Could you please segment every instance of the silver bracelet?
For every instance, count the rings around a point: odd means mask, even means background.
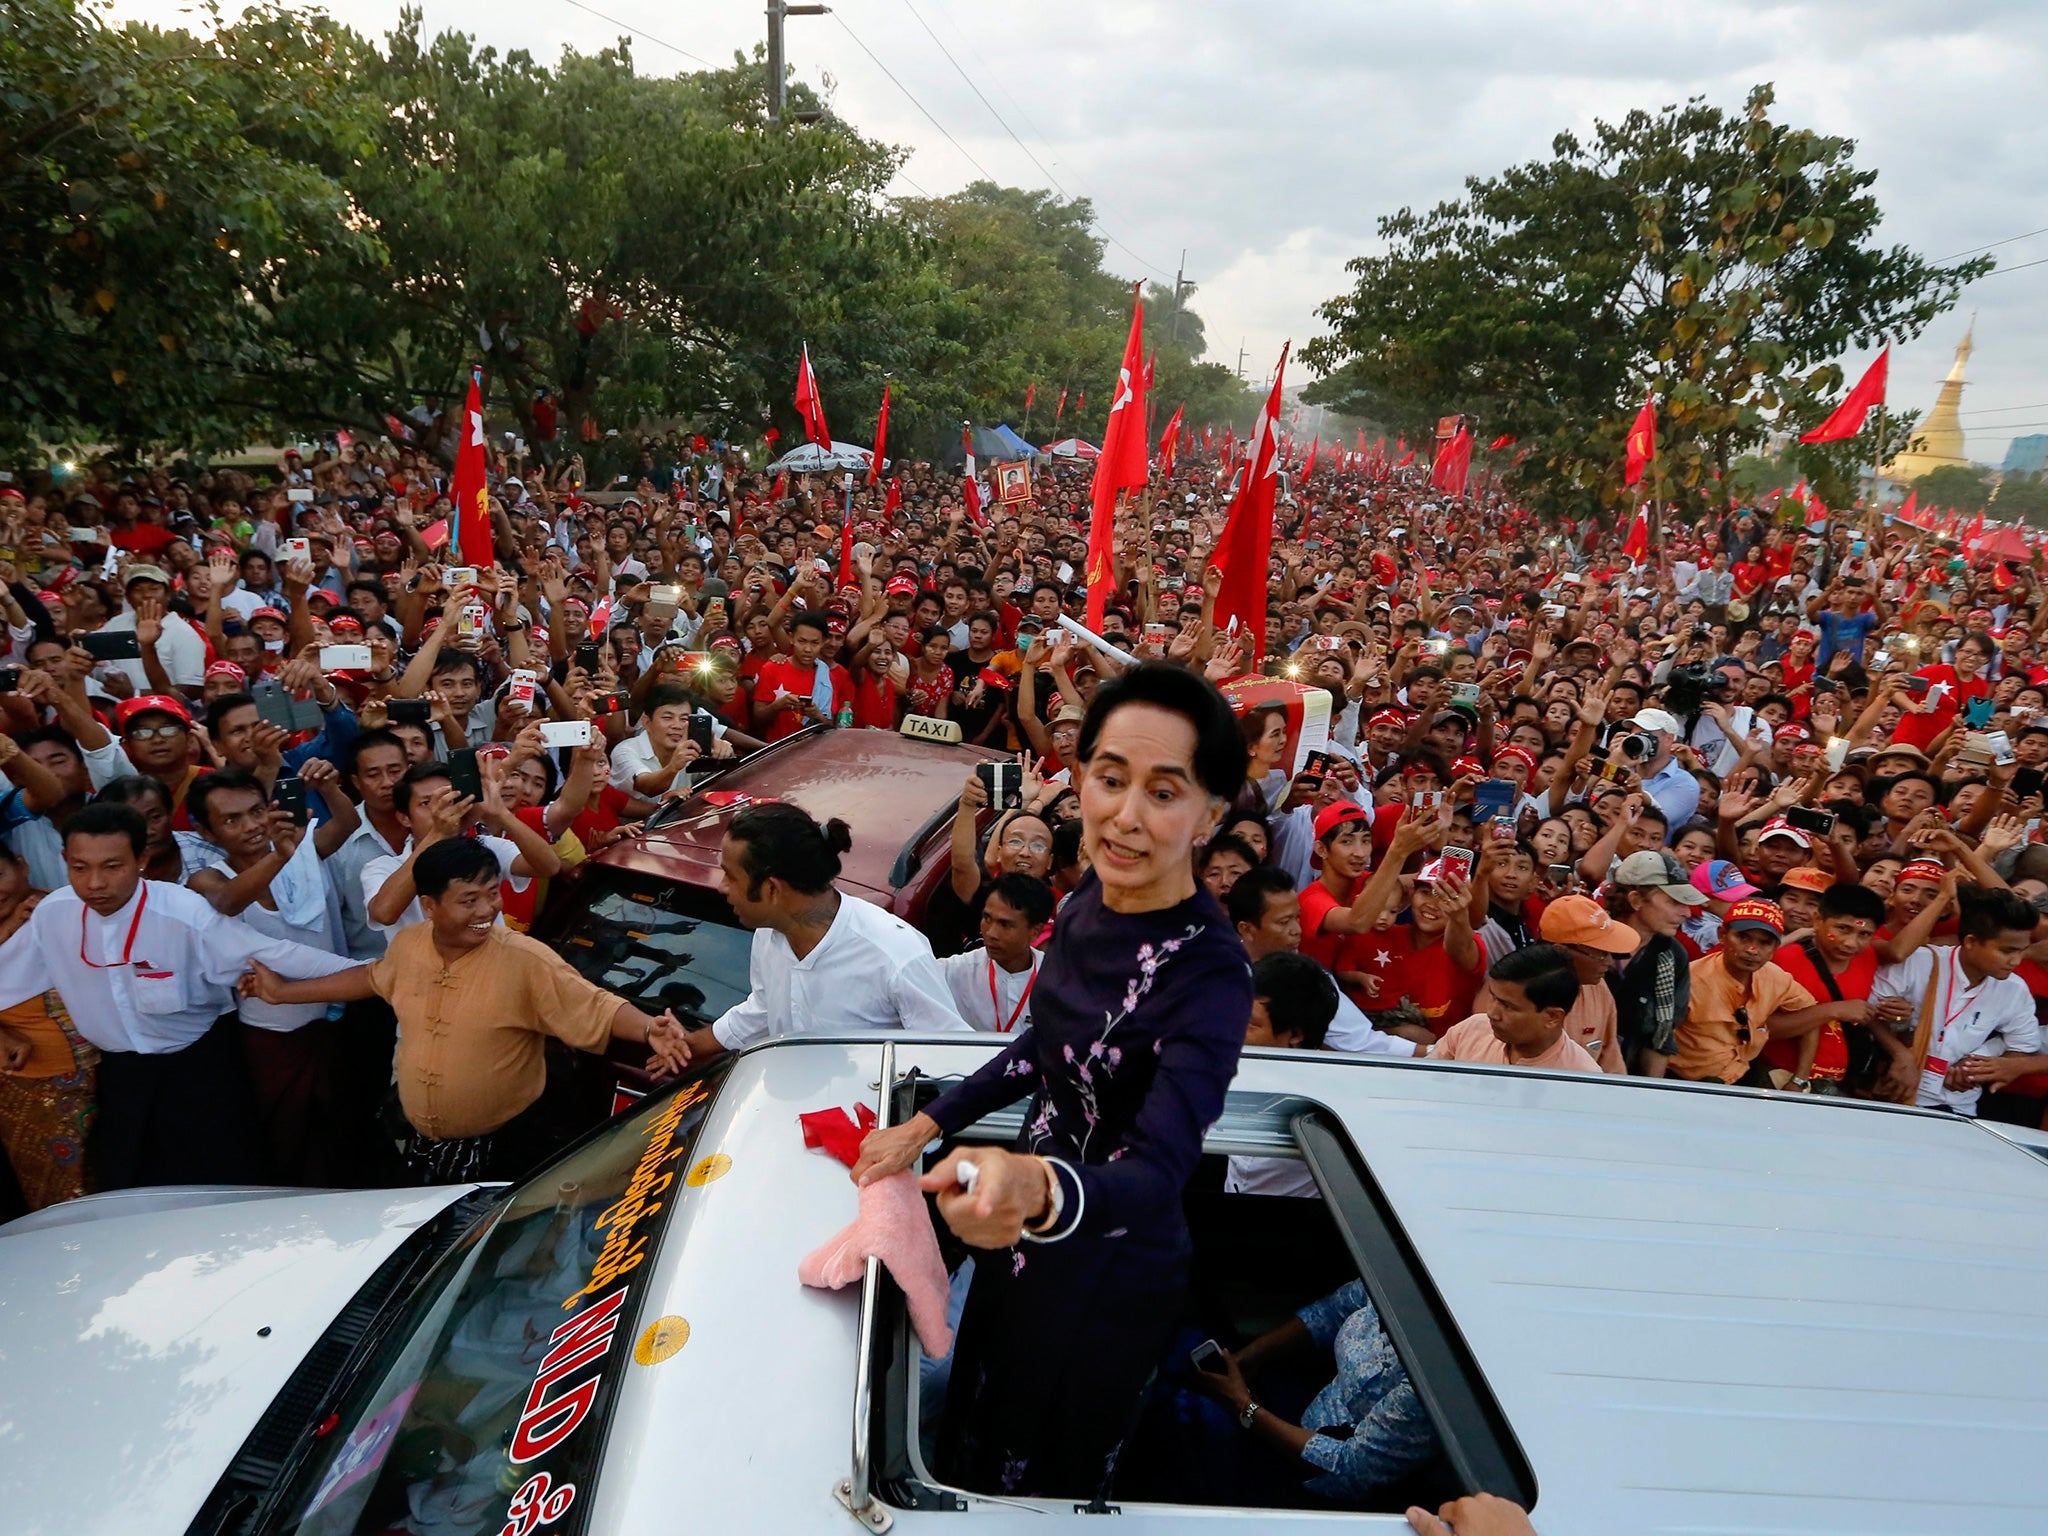
[[[1073,1182],[1076,1193],[1075,1207],[1071,1219],[1057,1230],[1040,1233],[1024,1230],[1020,1234],[1023,1241],[1035,1243],[1049,1243],[1064,1240],[1076,1231],[1085,1213],[1085,1187],[1073,1168],[1063,1160],[1055,1157],[1045,1157],[1041,1160],[1054,1170],[1064,1170]],[[1052,1206],[1048,1226],[1057,1226],[1064,1207],[1064,1188],[1056,1173],[1053,1181]]]

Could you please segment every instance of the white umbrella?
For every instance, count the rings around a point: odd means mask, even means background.
[[[866,471],[873,455],[869,448],[834,440],[828,450],[817,444],[806,442],[768,464],[767,469],[773,472],[823,472],[837,470]]]

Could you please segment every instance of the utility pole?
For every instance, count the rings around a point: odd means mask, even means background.
[[[1245,338],[1241,338],[1241,342],[1236,369],[1236,375],[1240,383],[1244,383],[1244,361],[1246,353]]]
[[[1177,343],[1182,307],[1182,299],[1185,288],[1192,286],[1185,280],[1184,273],[1186,252],[1183,248],[1175,277],[1172,320],[1169,335],[1171,340]]]
[[[766,7],[767,27],[767,93],[768,115],[771,120],[780,120],[786,106],[786,76],[783,21],[789,16],[827,15],[829,8],[822,4],[788,4],[783,0],[769,0]]]

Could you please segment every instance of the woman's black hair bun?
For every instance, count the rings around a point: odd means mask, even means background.
[[[851,848],[851,831],[847,822],[839,818],[833,818],[824,823],[820,829],[828,848],[835,854],[843,854]]]

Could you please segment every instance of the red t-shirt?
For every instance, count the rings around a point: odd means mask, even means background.
[[[169,530],[155,524],[139,522],[129,528],[109,528],[109,541],[114,547],[134,553],[155,556],[177,540],[177,536]]]
[[[1421,1013],[1424,1022],[1438,1037],[1471,1014],[1473,1000],[1484,978],[1485,965],[1483,949],[1469,970],[1458,969],[1440,938],[1419,948],[1415,945],[1416,931],[1412,923],[1399,923],[1371,937],[1383,941],[1394,962],[1390,982],[1382,985],[1379,1006],[1386,1007],[1404,997]]]
[[[1992,689],[1981,673],[1967,684],[1963,683],[1953,667],[1946,664],[1934,664],[1920,669],[1913,675],[1926,679],[1932,684],[1948,684],[1947,689],[1926,713],[1908,713],[1901,718],[1893,736],[1897,743],[1925,749],[1956,720],[1965,700],[1988,698]]]
[[[754,686],[755,699],[773,700],[782,691],[809,699],[815,695],[815,666],[804,666],[789,658],[776,657],[763,665]],[[764,739],[771,742],[790,736],[808,724],[803,714],[793,708],[776,712],[770,719]],[[834,665],[828,669],[832,693],[829,713],[836,716],[841,706],[847,702],[844,669]]]
[[[1844,1029],[1839,1023],[1831,1020],[1821,1026],[1811,1076],[1817,1080],[1840,1081],[1846,1073],[1850,1058]],[[1803,944],[1781,946],[1774,960],[1822,1005],[1833,1001],[1833,994],[1810,960]],[[1868,999],[1878,967],[1874,944],[1858,955],[1846,971],[1832,978],[1843,999]],[[1796,1072],[1802,1043],[1799,1039],[1773,1039],[1767,1043],[1761,1055],[1768,1066]]]
[[[893,684],[886,681],[879,683],[871,672],[864,671],[855,684],[853,696],[853,725],[892,730],[896,727],[898,693]]]
[[[1320,877],[1300,894],[1302,933],[1300,952],[1333,972],[1340,969],[1358,969],[1342,962],[1355,935],[1321,932],[1323,921],[1331,912],[1348,906],[1364,883],[1362,877],[1342,899],[1330,891]]]

